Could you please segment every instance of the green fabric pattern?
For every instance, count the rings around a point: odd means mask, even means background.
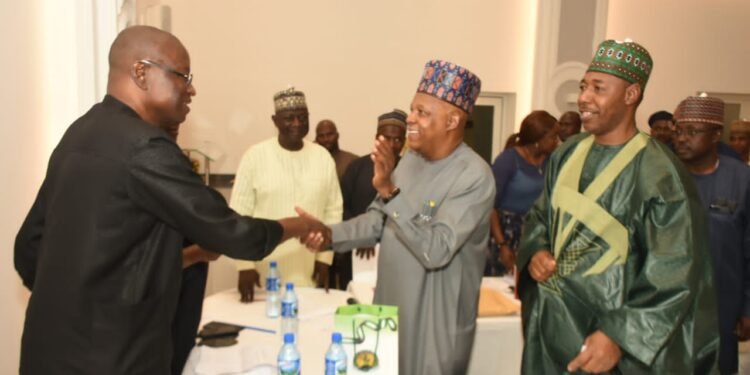
[[[639,83],[642,89],[645,87],[653,67],[653,61],[648,51],[639,44],[629,41],[622,42],[614,40],[606,40],[600,44],[587,71],[596,71],[611,74],[621,78],[631,83]]]
[[[567,374],[566,366],[579,352],[586,337],[600,329],[621,348],[623,354],[612,374],[715,374],[718,344],[718,322],[710,256],[708,252],[707,227],[693,182],[678,160],[664,147],[646,136],[644,145],[603,190],[595,180],[629,147],[608,147],[594,144],[585,155],[577,191],[602,191],[598,197],[589,197],[627,230],[625,243],[626,257],[611,263],[596,273],[586,272],[612,253],[607,240],[591,227],[562,211],[564,207],[552,205],[553,196],[560,185],[561,172],[589,134],[582,134],[574,137],[553,153],[548,164],[544,191],[527,216],[517,262],[519,273],[518,289],[522,302],[525,344],[522,365],[522,374]],[[572,227],[557,259],[557,270],[551,278],[540,284],[532,279],[527,268],[532,257],[540,250],[552,251],[561,227],[572,221]]]

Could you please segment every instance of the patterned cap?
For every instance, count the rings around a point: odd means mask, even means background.
[[[631,83],[639,83],[642,89],[644,89],[651,73],[653,65],[652,59],[648,51],[640,45],[627,39],[623,42],[614,40],[607,40],[601,43],[587,71],[594,71],[601,72],[613,75],[623,79]]]
[[[432,60],[426,63],[424,73],[418,87],[417,92],[431,95],[458,107],[465,111],[466,113],[471,114],[473,110],[475,102],[481,90],[481,81],[478,77],[468,70],[456,64],[441,60]]]
[[[688,122],[695,123],[705,123],[723,126],[724,110],[724,101],[718,98],[705,96],[690,96],[679,103],[674,113],[674,120],[676,124]]]
[[[296,91],[293,86],[286,89],[275,94],[273,98],[276,112],[284,110],[303,109],[307,109],[304,93],[300,91]]]
[[[750,134],[750,121],[743,119],[741,120],[737,120],[733,121],[730,125],[730,131],[733,132],[738,132],[743,133]]]
[[[406,119],[407,115],[404,111],[397,109],[392,110],[394,111],[388,112],[383,114],[378,117],[378,128],[392,125],[406,129]]]

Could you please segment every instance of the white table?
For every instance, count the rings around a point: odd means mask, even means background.
[[[519,374],[520,370],[523,342],[520,317],[518,314],[513,316],[483,317],[477,319],[477,328],[468,371],[468,375],[512,375]],[[371,303],[373,299],[376,276],[375,271],[367,271],[356,274],[348,289],[361,303]],[[499,291],[510,298],[514,298],[513,293],[509,288],[510,279],[495,277],[485,277],[482,281],[482,287],[491,288]]]
[[[220,348],[197,347],[192,351],[183,375],[206,374],[275,374],[276,356],[281,345],[281,336],[246,330],[240,333],[238,344],[230,347]],[[522,349],[522,336],[519,315],[500,317],[484,317],[478,319],[474,345],[468,375],[488,375],[519,374]],[[324,356],[329,344],[334,325],[334,314],[337,307],[345,304],[350,293],[333,290],[328,294],[319,289],[299,288],[297,292],[300,300],[300,340],[298,344],[301,354],[303,374],[324,374]],[[239,303],[239,294],[234,289],[208,296],[204,301],[202,325],[212,320],[279,330],[280,320],[265,318],[264,294],[256,292],[256,303],[246,304]],[[372,278],[362,274],[351,287],[361,303],[370,303],[372,299]],[[507,283],[500,278],[484,278],[483,287],[491,287],[509,294]],[[254,363],[265,363],[269,365],[253,368]]]
[[[200,347],[196,346],[191,353],[182,375],[205,374],[276,374],[275,364],[277,355],[283,341],[279,332],[281,318],[271,319],[265,316],[265,293],[256,291],[256,303],[244,304],[239,302],[239,294],[234,288],[208,297],[204,301],[201,325],[213,321],[255,326],[275,330],[277,334],[272,334],[249,330],[241,330],[237,345],[221,348]],[[345,304],[350,295],[344,291],[330,290],[328,294],[323,289],[296,288],[299,301],[299,339],[297,345],[301,355],[302,374],[324,374],[324,357],[331,340],[331,336],[334,326],[334,315],[337,307]]]
[[[518,375],[520,371],[523,343],[520,315],[491,317],[477,318],[477,328],[468,373],[470,375]],[[511,297],[514,296],[507,283],[504,279],[493,277],[485,277],[482,281],[482,287],[488,287],[496,289]]]

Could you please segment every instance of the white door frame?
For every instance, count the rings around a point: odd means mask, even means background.
[[[513,93],[487,92],[482,92],[474,105],[492,106],[494,109],[493,117],[492,159],[502,151],[506,139],[515,132],[515,115],[516,95]]]

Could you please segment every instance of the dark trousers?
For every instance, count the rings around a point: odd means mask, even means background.
[[[352,279],[352,251],[344,253],[335,253],[332,265],[331,264],[329,275],[329,286],[336,289],[345,290],[348,284]]]
[[[182,281],[179,299],[172,326],[173,353],[172,366],[172,375],[180,375],[191,351],[195,344],[195,341],[201,319],[202,307],[207,279],[208,267],[208,263],[197,263],[184,269],[182,273]]]

